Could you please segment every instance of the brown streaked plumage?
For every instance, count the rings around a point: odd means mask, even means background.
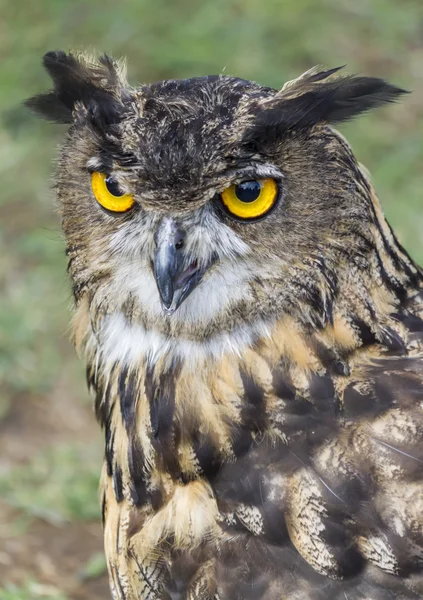
[[[58,164],[57,187],[76,308],[74,320],[75,344],[86,357],[88,386],[94,391],[96,415],[105,433],[105,461],[101,482],[105,545],[113,597],[117,600],[235,600],[418,599],[423,595],[423,273],[402,248],[385,219],[366,171],[358,164],[344,138],[329,126],[394,99],[403,91],[375,78],[340,77],[336,70],[313,69],[277,91],[233,77],[213,76],[129,88],[122,66],[105,57],[93,62],[84,56],[52,52],[43,61],[54,82],[54,91],[31,99],[28,106],[49,119],[71,124]],[[255,222],[239,222],[222,210],[221,193],[235,182],[276,180],[279,197],[271,212]],[[99,206],[91,188],[90,172],[104,173],[135,202],[129,211],[113,214]]]

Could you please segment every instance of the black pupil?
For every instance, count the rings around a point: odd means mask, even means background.
[[[260,196],[261,190],[261,186],[259,181],[253,180],[242,182],[236,185],[235,190],[236,197],[241,201],[247,203],[253,202]]]
[[[117,181],[111,177],[107,177],[105,180],[105,183],[108,190],[113,196],[123,196],[124,194],[120,189]]]

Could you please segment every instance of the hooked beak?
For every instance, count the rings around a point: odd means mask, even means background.
[[[196,260],[187,265],[184,251],[185,233],[172,218],[165,217],[161,222],[154,236],[156,247],[153,263],[153,272],[162,303],[166,313],[171,314],[176,310],[200,282],[205,272],[210,265],[200,267]]]

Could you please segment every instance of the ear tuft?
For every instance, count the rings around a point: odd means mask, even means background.
[[[259,105],[253,125],[246,133],[246,140],[262,144],[276,141],[289,131],[309,128],[320,122],[333,123],[343,122],[369,110],[397,100],[399,96],[408,92],[377,78],[356,76],[332,77],[341,67],[326,71],[322,71],[318,67],[307,72],[294,81],[289,82],[273,97],[264,101]]]
[[[299,89],[301,85],[305,84],[309,84],[331,78],[332,74],[333,75],[345,67],[345,65],[333,68],[328,70],[321,66],[319,65],[313,67],[295,79],[285,83],[279,93],[280,94],[284,92],[289,88],[295,89]]]
[[[72,122],[72,110],[69,110],[58,98],[55,92],[48,92],[50,93],[41,94],[31,97],[24,102],[25,106],[31,110],[32,112],[41,117],[56,123],[69,124]]]
[[[98,126],[105,126],[118,122],[122,107],[122,97],[126,84],[124,67],[106,55],[101,56],[98,60],[93,60],[82,54],[67,54],[62,51],[52,51],[45,54],[43,58],[43,64],[53,81],[53,91],[35,96],[25,102],[26,106],[40,116],[59,123],[72,123],[72,112],[81,104],[89,117]]]

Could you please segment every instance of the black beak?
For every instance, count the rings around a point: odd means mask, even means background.
[[[161,222],[154,236],[156,247],[153,263],[153,271],[162,303],[167,313],[173,313],[200,282],[203,275],[208,266],[200,267],[196,261],[187,264],[184,251],[185,239],[185,233],[172,218],[165,217]]]

